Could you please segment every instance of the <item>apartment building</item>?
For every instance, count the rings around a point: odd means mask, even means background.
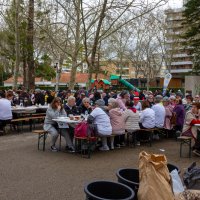
[[[183,23],[182,25],[184,19],[183,15],[184,7],[183,8],[175,9],[169,9],[165,11],[166,17],[166,24],[167,28],[166,33],[166,42],[167,62],[167,66],[166,66],[168,70],[172,75],[173,77],[180,78],[185,76],[188,72],[192,71],[192,65],[193,67],[192,59],[192,55],[189,54],[190,47],[186,47],[184,46],[184,42],[185,40],[181,38],[182,33],[183,35],[184,28]],[[186,3],[186,1],[183,2]]]

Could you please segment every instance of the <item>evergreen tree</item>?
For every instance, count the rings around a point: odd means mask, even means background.
[[[183,24],[185,27],[185,32],[183,36],[184,39],[186,39],[185,45],[191,47],[190,54],[194,55],[193,56],[193,73],[198,74],[200,73],[200,1],[198,0],[190,0],[185,4],[185,8],[184,13],[185,21]]]

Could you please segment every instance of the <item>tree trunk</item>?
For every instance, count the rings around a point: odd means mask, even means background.
[[[22,50],[23,65],[23,85],[27,90],[27,86],[26,88],[27,84],[27,63],[25,49],[24,47]]]
[[[77,67],[76,68],[77,63],[76,59],[73,59],[72,62],[72,66],[73,66],[71,70],[71,74],[70,79],[69,87],[70,91],[72,89],[74,89],[74,87],[76,79],[76,75]]]
[[[15,5],[15,54],[16,56],[14,70],[14,76],[13,89],[17,89],[17,84],[19,73],[20,57],[20,44],[19,27],[19,8],[20,4],[19,0],[16,0],[14,1]]]
[[[99,37],[102,24],[105,17],[105,12],[107,4],[107,0],[104,0],[103,7],[101,11],[98,24],[97,29],[95,36],[94,43],[92,49],[91,59],[91,63],[89,67],[89,73],[88,88],[90,88],[92,76],[93,70],[95,66],[95,61],[96,53],[99,41]]]
[[[69,89],[74,89],[76,75],[77,69],[77,61],[79,52],[80,42],[80,24],[81,20],[80,16],[81,12],[80,10],[81,6],[81,0],[77,0],[79,1],[77,2],[74,1],[76,13],[76,30],[75,43],[75,47],[74,52],[72,58],[72,66],[70,80],[69,85]]]
[[[27,51],[27,59],[28,69],[27,76],[28,74],[27,87],[29,89],[34,89],[35,87],[35,74],[34,57],[34,49],[33,45],[34,27],[34,23],[33,25],[34,19],[34,0],[29,0],[29,4],[28,19],[27,37],[27,46],[28,44]]]

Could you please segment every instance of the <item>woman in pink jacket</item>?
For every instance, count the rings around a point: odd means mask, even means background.
[[[111,124],[112,128],[112,134],[115,135],[116,135],[115,140],[116,146],[119,147],[123,145],[124,141],[125,128],[125,124],[123,115],[123,111],[119,108],[119,105],[116,99],[110,98],[108,101],[108,107],[110,119]],[[114,149],[114,137],[115,136],[111,137],[111,149]],[[120,137],[117,137],[118,136]]]
[[[171,104],[170,106],[169,103],[170,105],[170,101],[168,97],[164,97],[163,100],[163,105],[165,109],[165,115],[164,128],[168,130],[171,130],[172,128],[172,126],[170,120],[172,116]]]
[[[126,106],[125,105],[126,101],[130,100],[130,96],[128,91],[123,91],[118,95],[116,100],[118,104],[120,109],[125,110],[126,110]]]

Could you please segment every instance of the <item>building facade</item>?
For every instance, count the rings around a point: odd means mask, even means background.
[[[180,8],[178,9],[169,9],[165,11],[166,17],[166,43],[167,63],[166,61],[168,71],[172,74],[173,77],[180,78],[185,76],[188,72],[192,71],[192,65],[193,67],[192,59],[192,55],[189,54],[190,47],[186,47],[184,46],[184,42],[185,40],[180,36],[183,34],[184,30],[183,22],[184,20],[183,14],[184,8]]]

